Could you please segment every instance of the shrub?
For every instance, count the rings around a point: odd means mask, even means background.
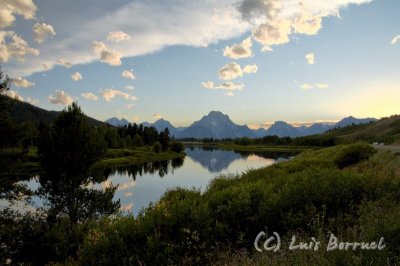
[[[184,148],[183,144],[179,142],[173,141],[175,142],[172,142],[171,146],[171,150],[178,153],[183,152]]]
[[[161,146],[160,142],[156,141],[153,145],[153,152],[158,153],[160,152],[162,147]]]
[[[335,161],[336,166],[340,169],[344,168],[365,160],[372,156],[376,151],[375,149],[365,144],[359,143],[351,145],[350,145],[344,148]]]

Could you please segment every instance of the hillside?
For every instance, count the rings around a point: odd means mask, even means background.
[[[55,119],[60,112],[56,111],[49,111],[35,106],[28,103],[17,100],[4,95],[0,95],[0,105],[2,110],[3,108],[9,114],[11,119],[17,123],[21,123],[23,122],[30,121],[37,125],[41,123],[48,125]],[[96,125],[100,125],[104,123],[88,116],[89,122]]]
[[[336,143],[351,143],[357,141],[366,141],[371,143],[375,142],[388,144],[395,143],[400,143],[400,115],[393,115],[393,116],[381,119],[377,121],[373,121],[366,124],[351,125],[346,127],[340,128],[334,128],[330,130],[325,133],[319,135],[309,136],[303,137],[303,139],[334,139]]]

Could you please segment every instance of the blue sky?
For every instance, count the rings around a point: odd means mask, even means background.
[[[291,122],[334,121],[350,115],[361,117],[381,117],[400,113],[400,74],[400,18],[398,14],[400,4],[399,0],[334,0],[330,1],[258,0],[186,1],[182,0],[160,1],[124,1],[88,0],[82,1],[2,0],[0,4],[0,64],[3,70],[16,80],[9,94],[49,110],[60,110],[73,100],[77,101],[88,115],[103,120],[114,116],[123,117],[133,122],[147,121],[152,122],[161,116],[178,126],[186,126],[214,109],[229,115],[234,122],[258,127],[279,120]]]

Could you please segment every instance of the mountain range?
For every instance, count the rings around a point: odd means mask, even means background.
[[[334,124],[319,123],[315,123],[307,127],[305,126],[295,127],[284,121],[277,121],[268,128],[269,129],[260,128],[256,130],[250,128],[246,125],[236,125],[229,117],[229,116],[218,111],[212,111],[207,115],[203,116],[200,120],[193,122],[190,126],[177,128],[168,121],[164,119],[160,119],[152,124],[147,122],[141,123],[145,126],[153,126],[159,131],[169,128],[170,134],[179,139],[186,138],[194,138],[198,139],[209,138],[219,139],[232,138],[239,138],[243,137],[254,138],[263,137],[269,135],[276,135],[280,137],[298,137],[323,133],[331,129],[336,128],[343,127],[354,124],[363,124],[372,122],[378,120],[373,118],[367,118],[359,119],[351,116],[345,118]],[[125,119],[119,119],[114,117],[107,120],[105,122],[114,126],[124,126],[130,123]]]

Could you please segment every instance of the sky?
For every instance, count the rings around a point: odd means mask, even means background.
[[[248,125],[255,128],[280,120],[298,124],[320,121],[336,121],[348,116],[380,118],[400,113],[400,74],[400,0],[333,0],[327,1],[305,0],[168,0],[122,0],[118,1],[104,0],[0,0],[0,67],[14,80],[9,95],[48,110],[61,110],[73,101],[77,101],[87,115],[103,121],[111,117],[125,118],[132,122],[153,122],[160,118],[167,119],[176,126],[187,126],[213,110],[228,114],[235,123]]]

